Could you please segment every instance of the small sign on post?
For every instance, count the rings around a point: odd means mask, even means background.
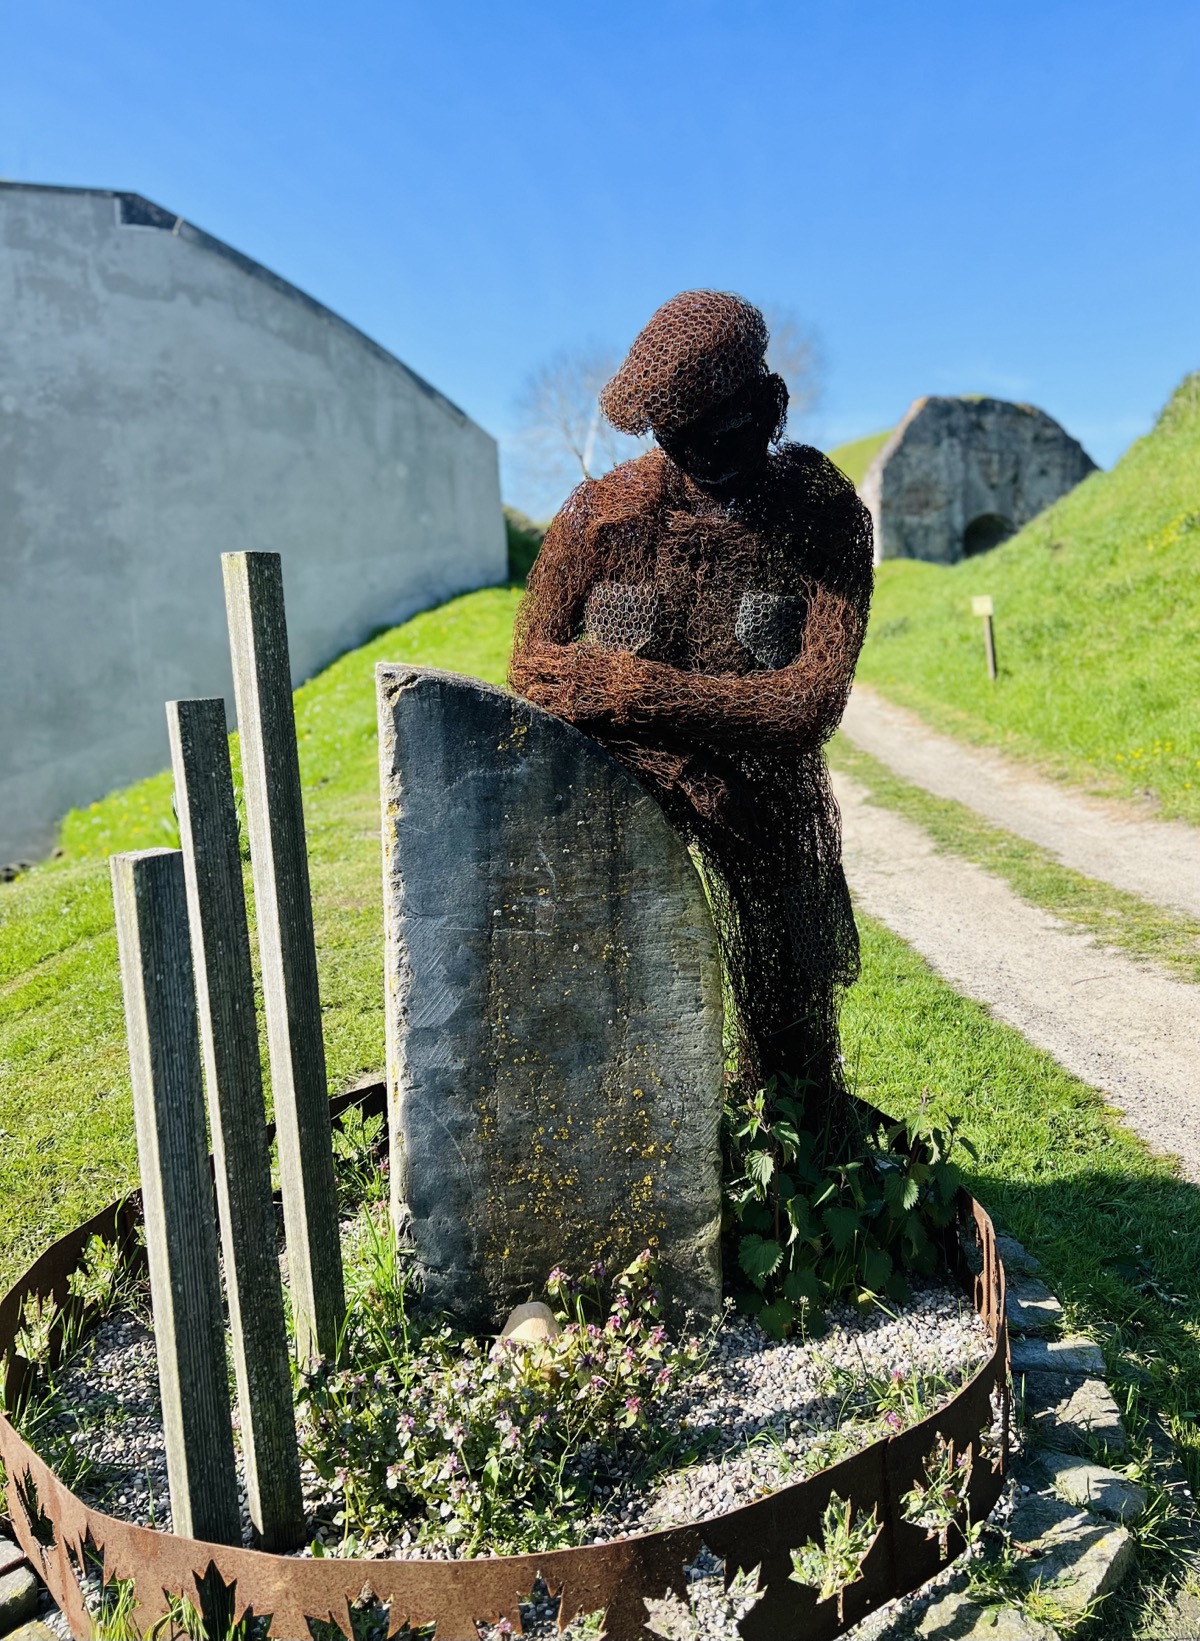
[[[212,1186],[208,1165],[201,1064],[183,860],[178,850],[155,849],[112,856],[110,861],[127,1030],[173,1528],[176,1535],[235,1545],[241,1537]]]
[[[994,613],[993,599],[989,594],[972,597],[972,612],[974,616],[982,618],[984,625],[984,642],[986,661],[989,679],[994,682],[997,677],[997,671],[993,621]]]

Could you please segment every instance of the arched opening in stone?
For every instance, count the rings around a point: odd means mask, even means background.
[[[992,513],[977,515],[966,527],[963,534],[963,557],[969,557],[991,550],[1016,532],[1016,525],[1004,515]]]

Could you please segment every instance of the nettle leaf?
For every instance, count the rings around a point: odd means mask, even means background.
[[[821,1286],[815,1268],[793,1268],[784,1279],[783,1290],[786,1299],[795,1303],[807,1300],[814,1303],[820,1298]]]
[[[902,1207],[905,1212],[909,1212],[916,1207],[920,1194],[920,1182],[910,1173],[903,1181],[902,1202]]]
[[[772,1155],[764,1150],[751,1150],[745,1158],[745,1175],[760,1188],[766,1188],[775,1173],[775,1161]]]
[[[793,1195],[785,1200],[784,1206],[793,1231],[788,1241],[802,1240],[811,1242],[819,1235],[818,1228],[813,1219],[808,1202],[803,1196]]]
[[[893,1271],[892,1259],[884,1249],[877,1247],[869,1247],[864,1250],[861,1266],[863,1285],[877,1293],[884,1290],[887,1282]]]
[[[861,1217],[855,1209],[842,1205],[827,1208],[822,1217],[835,1249],[841,1251],[848,1247],[855,1235],[863,1229]]]
[[[765,1333],[772,1339],[781,1340],[787,1337],[794,1329],[797,1320],[794,1306],[786,1300],[778,1300],[773,1303],[765,1306],[758,1314],[757,1320]]]
[[[766,1279],[778,1269],[783,1259],[783,1249],[780,1243],[772,1239],[766,1239],[752,1233],[741,1238],[739,1250],[739,1263],[744,1273],[761,1289]]]
[[[747,1231],[764,1232],[772,1228],[773,1224],[773,1217],[770,1211],[762,1202],[755,1200],[749,1200],[740,1215],[741,1222]]]

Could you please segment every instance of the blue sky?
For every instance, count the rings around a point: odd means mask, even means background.
[[[919,393],[987,392],[1032,400],[1060,418],[1106,466],[1147,426],[1178,379],[1200,365],[1200,13],[1196,0],[1035,0],[639,0],[635,3],[292,1],[0,0],[0,175],[21,180],[117,187],[142,192],[275,269],[376,337],[504,439],[514,431],[514,401],[527,372],[550,353],[595,339],[623,348],[660,300],[689,285],[712,285],[797,309],[818,329],[829,364],[824,408],[811,434],[827,446],[892,424]]]

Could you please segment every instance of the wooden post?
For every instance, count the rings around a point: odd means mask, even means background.
[[[250,1516],[264,1550],[291,1551],[303,1542],[305,1527],[285,1317],[278,1256],[246,910],[224,704],[220,698],[166,703],[186,884],[201,1041],[224,1254],[225,1279],[239,1403],[241,1437]]]
[[[992,597],[985,595],[972,598],[972,614],[983,619],[985,655],[989,679],[994,682],[997,678],[997,670],[993,623],[994,609]]]
[[[276,553],[226,553],[222,557],[240,739],[275,1117],[277,1129],[293,1312],[299,1358],[336,1356],[345,1307],[344,1287],[309,880],[280,560]]]
[[[161,849],[115,855],[110,860],[124,997],[173,1524],[175,1533],[219,1543],[239,1544],[241,1536],[211,1178],[208,1167],[202,1080],[183,863],[179,851]]]

